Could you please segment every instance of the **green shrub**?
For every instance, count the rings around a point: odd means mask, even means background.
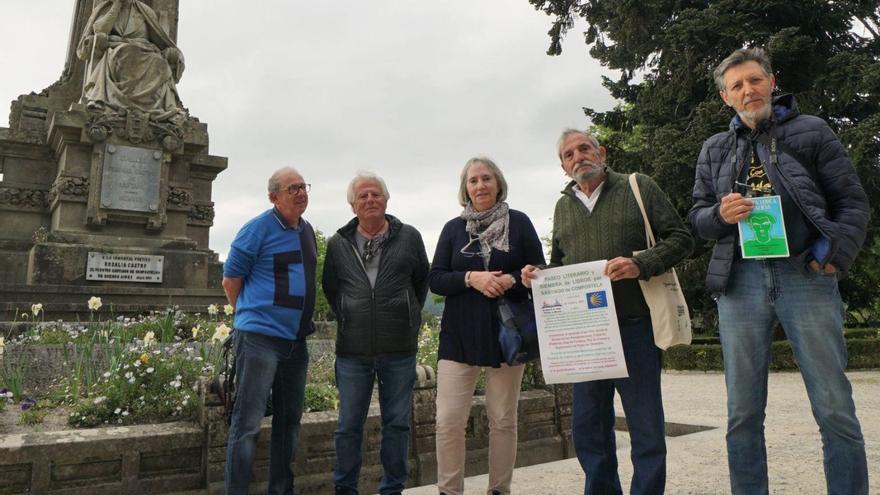
[[[115,366],[101,376],[85,393],[85,397],[69,395],[68,399],[74,408],[67,420],[71,426],[90,427],[105,424],[124,424],[161,422],[169,419],[194,420],[197,413],[198,402],[196,394],[198,380],[205,372],[205,364],[192,347],[182,351],[178,348],[153,348],[146,346],[142,348],[134,347],[127,350]]]
[[[338,408],[339,397],[337,388],[331,384],[321,383],[307,383],[305,390],[305,412],[310,412],[334,410]]]
[[[710,371],[723,371],[723,358],[720,344],[693,344],[685,346],[676,346],[666,350],[663,354],[663,369]],[[846,340],[848,355],[848,369],[861,369],[880,368],[880,339],[863,339],[851,338]],[[798,370],[789,341],[772,342],[771,350],[770,371]]]
[[[861,328],[859,329],[845,329],[845,337],[848,339],[880,339],[880,330],[873,328]]]
[[[417,362],[419,364],[429,366],[435,370],[437,370],[439,339],[439,322],[436,318],[429,322],[425,322],[421,328],[418,341]]]

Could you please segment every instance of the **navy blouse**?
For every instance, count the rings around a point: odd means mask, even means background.
[[[438,358],[445,359],[476,366],[500,367],[502,360],[498,339],[499,326],[495,299],[487,297],[474,288],[465,287],[464,278],[466,271],[485,271],[482,256],[465,256],[460,250],[470,241],[464,218],[454,218],[445,225],[439,238],[429,276],[429,286],[432,292],[446,297],[441,323]],[[492,249],[488,271],[500,271],[512,275],[517,283],[505,294],[512,297],[526,297],[529,290],[521,284],[520,270],[527,264],[540,265],[545,263],[542,244],[530,220],[524,213],[510,209],[509,214],[509,252],[504,252]],[[469,252],[480,251],[479,242],[475,242],[468,248]]]

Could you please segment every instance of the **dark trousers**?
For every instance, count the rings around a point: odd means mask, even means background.
[[[621,336],[629,377],[577,383],[573,388],[572,438],[578,459],[586,475],[584,495],[614,495],[623,494],[617,470],[618,462],[616,454],[614,400],[615,389],[620,395],[631,439],[631,458],[634,470],[630,493],[634,495],[658,495],[664,493],[666,473],[666,454],[664,416],[660,383],[660,350],[655,346],[650,318],[620,320]]]

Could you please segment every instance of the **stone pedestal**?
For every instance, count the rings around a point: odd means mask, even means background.
[[[133,108],[109,112],[80,103],[85,63],[74,56],[74,47],[92,9],[92,0],[77,0],[67,63],[59,81],[38,94],[22,96],[13,102],[9,128],[0,129],[0,321],[12,320],[38,302],[43,304],[46,319],[69,318],[87,314],[86,299],[100,295],[105,305],[112,304],[118,314],[161,308],[181,303],[196,311],[225,300],[220,284],[223,268],[208,244],[214,213],[211,188],[214,178],[227,167],[227,158],[209,155],[207,126],[186,113],[175,121],[161,121]],[[101,258],[161,260],[162,271],[152,277],[88,277],[91,262]],[[173,0],[152,1],[152,7],[172,37],[176,34],[177,2]],[[137,270],[139,263],[118,262],[116,272]]]

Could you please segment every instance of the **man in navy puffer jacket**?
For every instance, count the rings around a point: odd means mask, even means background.
[[[824,464],[828,494],[868,494],[868,479],[864,442],[845,370],[847,357],[843,331],[843,307],[838,288],[838,277],[847,272],[863,243],[870,212],[867,197],[842,144],[823,119],[800,114],[792,95],[770,97],[775,83],[769,60],[761,48],[736,50],[715,69],[714,76],[722,99],[737,112],[728,131],[711,136],[704,144],[698,160],[690,220],[700,238],[716,241],[705,281],[717,300],[728,400],[727,444],[732,494],[768,494],[766,450],[763,434],[772,328],[776,320],[783,326],[802,374],[824,446]],[[755,205],[752,196],[780,196],[789,257],[742,259],[737,224],[750,216]]]

